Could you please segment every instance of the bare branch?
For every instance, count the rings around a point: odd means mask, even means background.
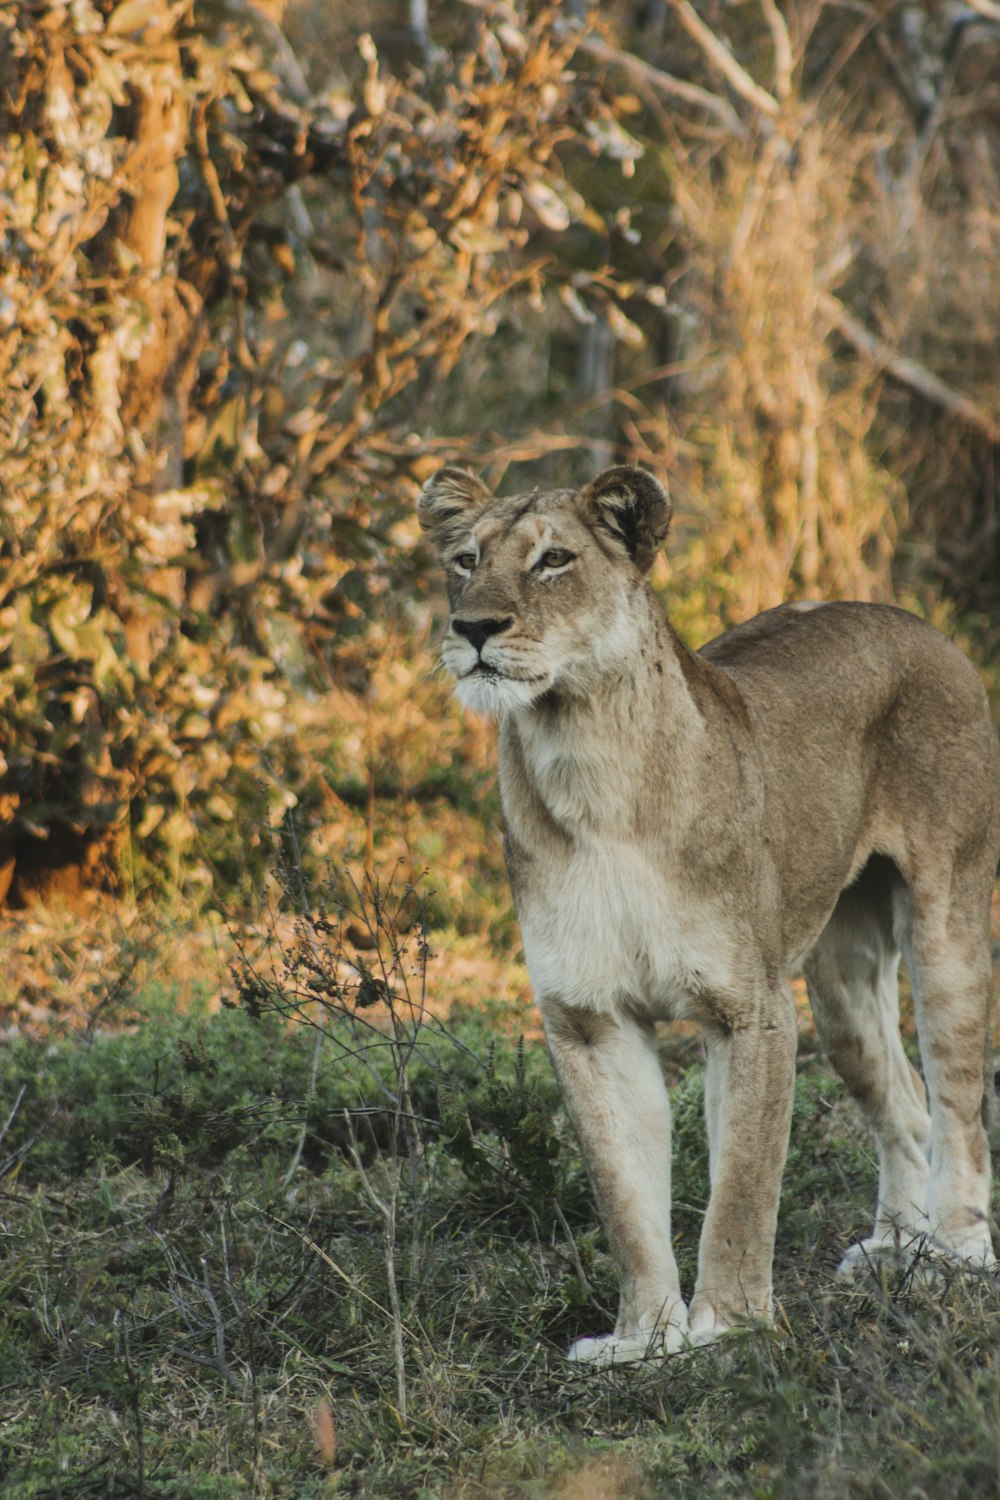
[[[346,1110],[344,1116],[348,1129],[348,1147],[366,1194],[372,1205],[383,1218],[383,1245],[385,1257],[397,1379],[397,1398],[399,1414],[406,1421],[408,1404],[403,1334],[404,1328],[399,1300],[395,1258],[395,1248],[400,1174],[398,1163],[393,1163],[390,1169],[390,1191],[386,1199],[379,1198],[362,1163],[353,1122]]]
[[[206,1368],[214,1370],[221,1374],[226,1384],[238,1394],[243,1395],[243,1388],[228,1366],[220,1367],[218,1359],[203,1355],[179,1345],[173,1345],[166,1350],[167,1354],[184,1359],[190,1362]]]
[[[724,98],[699,86],[680,79],[644,61],[633,54],[614,47],[599,37],[581,37],[578,43],[578,50],[604,63],[618,67],[662,95],[703,110],[716,118],[734,135],[745,138],[747,130],[731,106]]]
[[[646,62],[634,54],[615,47],[602,38],[581,33],[575,40],[576,49],[602,62],[619,67],[628,72],[637,80],[665,96],[704,110],[715,117],[732,133],[741,137],[746,136],[746,128],[727,101],[711,91],[676,77]],[[517,19],[511,8],[497,0],[460,0],[464,6],[513,22]],[[572,22],[556,23],[561,37],[572,37]],[[740,67],[727,53],[733,66]]]
[[[21,1104],[27,1090],[27,1084],[21,1085],[21,1087],[4,1125],[0,1132],[0,1143],[2,1143],[16,1116]]]
[[[820,293],[819,306],[840,334],[861,354],[875,363],[896,380],[995,443],[1000,441],[1000,422],[970,398],[954,390],[916,361],[893,351],[890,345],[869,330],[849,313],[838,299],[828,293]]]
[[[307,1097],[315,1097],[322,1044],[326,1033],[322,1003],[316,1002],[316,1036],[312,1062],[308,1093]],[[301,1161],[309,1130],[309,1114],[307,1108],[303,1113],[303,1118],[299,1136],[290,1164],[282,1180],[282,1189],[288,1189],[294,1180]]]
[[[345,1282],[353,1293],[368,1303],[387,1319],[391,1318],[390,1312],[361,1288],[356,1279],[351,1277],[320,1245],[295,1225],[266,1210],[262,1210],[263,1217],[292,1233]],[[417,1338],[404,1323],[403,1330],[412,1341]]]
[[[827,63],[825,68],[812,90],[806,120],[810,120],[814,117],[825,94],[851,58],[871,33],[878,35],[879,14],[866,5],[849,7],[857,12],[861,18],[855,27],[844,38]]]
[[[755,82],[724,44],[698,15],[688,0],[671,0],[671,4],[681,24],[735,91],[759,112],[772,119],[778,115],[780,108],[778,101]]]
[[[787,25],[774,0],[761,0],[761,7],[772,34],[774,50],[774,92],[780,102],[787,99],[791,91],[791,78],[793,66],[793,57],[791,43]]]

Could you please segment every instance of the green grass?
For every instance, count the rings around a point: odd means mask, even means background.
[[[746,1497],[826,1500],[993,1497],[1000,1487],[1000,1290],[995,1279],[947,1271],[931,1285],[894,1272],[880,1282],[844,1286],[831,1273],[845,1246],[868,1227],[875,1171],[854,1111],[815,1060],[802,1058],[775,1267],[780,1326],[659,1365],[599,1373],[576,1370],[562,1356],[572,1337],[611,1326],[616,1286],[543,1047],[517,1042],[518,1015],[467,1013],[443,1027],[410,1011],[404,993],[419,965],[419,926],[407,942],[349,972],[336,941],[320,955],[313,927],[274,978],[243,974],[244,1009],[175,1017],[156,994],[134,1030],[87,1040],[12,1044],[0,1059],[0,1097],[21,1101],[0,1143],[0,1493],[14,1497],[386,1496],[391,1497]],[[689,1292],[707,1183],[699,1066],[690,1044],[667,1044],[666,1067],[681,1078],[674,1090],[676,1235],[682,1274]]]

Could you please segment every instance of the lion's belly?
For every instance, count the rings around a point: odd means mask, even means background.
[[[729,946],[718,922],[686,901],[681,890],[641,852],[626,843],[580,848],[556,870],[547,872],[544,889],[524,893],[519,914],[527,963],[538,1002],[558,998],[564,1005],[607,1012],[627,1003],[640,1005],[651,1014],[666,1018],[699,1015],[699,996],[724,994],[733,988],[732,966],[725,959]]]

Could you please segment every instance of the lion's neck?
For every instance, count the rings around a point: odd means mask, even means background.
[[[670,799],[682,804],[683,790],[698,759],[698,747],[704,726],[686,685],[679,646],[658,610],[651,607],[628,663],[603,675],[586,694],[562,694],[555,690],[530,708],[513,712],[501,729],[502,790],[506,817],[525,808],[525,791],[544,815],[571,837],[612,833],[628,837],[649,820],[650,800]]]

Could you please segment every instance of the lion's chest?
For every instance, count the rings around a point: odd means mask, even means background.
[[[543,880],[530,880],[521,896],[519,913],[527,962],[537,998],[557,997],[568,1006],[607,1011],[630,1001],[665,1017],[696,1014],[698,995],[729,989],[731,976],[718,926],[649,856],[627,842],[605,841],[598,845],[582,846],[547,868]]]

